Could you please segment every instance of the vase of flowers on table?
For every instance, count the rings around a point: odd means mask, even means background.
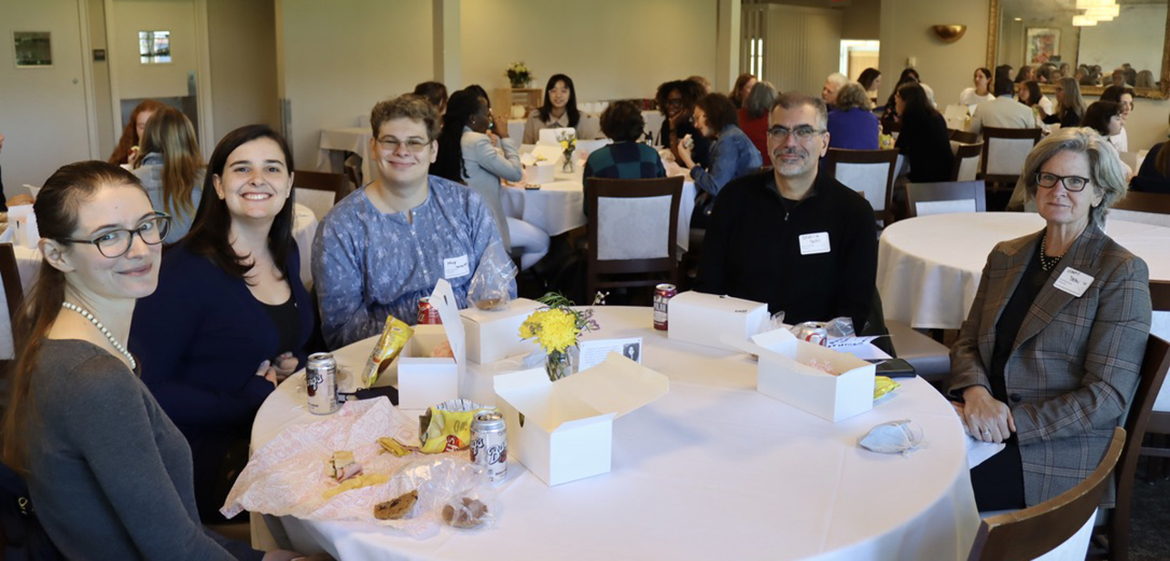
[[[531,82],[533,78],[532,74],[523,61],[514,62],[507,70],[506,73],[512,88],[526,88]]]
[[[573,173],[573,154],[576,148],[577,140],[573,132],[558,133],[557,139],[562,148],[564,157],[563,160],[562,171],[566,173]]]
[[[550,380],[554,382],[573,373],[576,365],[577,347],[581,335],[599,329],[599,325],[592,317],[593,309],[577,310],[572,309],[573,302],[559,293],[551,292],[536,300],[545,306],[534,312],[522,323],[519,332],[521,339],[534,339],[546,354],[545,368]]]

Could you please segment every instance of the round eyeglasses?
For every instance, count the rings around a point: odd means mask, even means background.
[[[133,237],[136,233],[147,245],[156,245],[162,242],[168,233],[172,217],[160,212],[142,222],[135,229],[115,229],[106,231],[91,239],[79,239],[63,238],[58,241],[77,243],[86,243],[95,245],[100,253],[107,258],[117,258],[126,254],[131,248],[133,241]]]

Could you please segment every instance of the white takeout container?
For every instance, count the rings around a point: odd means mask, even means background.
[[[555,181],[555,165],[546,161],[541,161],[528,169],[528,182],[535,184],[546,184]]]
[[[767,305],[749,300],[691,291],[678,294],[668,301],[668,339],[682,341],[729,350],[737,350],[720,339],[725,335],[737,340],[746,340],[757,333],[769,317]]]
[[[397,359],[397,387],[399,394],[399,407],[405,409],[422,409],[450,400],[459,398],[459,381],[465,369],[466,348],[464,327],[459,315],[457,303],[450,285],[446,280],[440,279],[430,297],[430,304],[436,308],[442,321],[443,325],[416,325],[414,334]],[[448,341],[454,357],[430,358],[431,351],[444,341]]]
[[[752,341],[759,357],[757,391],[832,422],[837,422],[872,410],[875,381],[875,365],[845,353],[800,340],[785,328],[754,335]],[[839,375],[828,374],[806,364],[813,359],[829,364]]]
[[[520,326],[528,316],[543,305],[538,302],[524,298],[519,298],[509,302],[506,309],[495,311],[481,310],[473,306],[460,311],[466,338],[466,347],[467,359],[478,364],[487,364],[511,356],[535,351],[538,347],[534,341],[521,339],[519,333]]]
[[[498,375],[493,379],[498,402],[507,424],[509,453],[549,486],[553,486],[609,472],[611,468],[613,420],[669,393],[669,381],[664,375],[644,367],[616,353],[611,353],[602,364],[552,383],[543,368]]]

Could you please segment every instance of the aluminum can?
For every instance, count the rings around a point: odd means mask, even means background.
[[[335,412],[341,408],[338,399],[338,367],[336,361],[331,353],[314,353],[308,357],[306,371],[307,407],[310,412],[317,415],[327,415]]]
[[[654,328],[658,330],[668,330],[668,303],[670,299],[677,295],[677,289],[675,285],[663,283],[656,286],[654,297]]]
[[[472,463],[483,466],[487,472],[489,481],[494,484],[502,483],[507,477],[507,440],[506,425],[501,414],[495,411],[486,411],[477,414],[471,425],[470,459]]]
[[[805,322],[794,326],[793,330],[799,339],[822,346],[826,346],[828,337],[824,322]]]
[[[418,304],[417,320],[416,324],[423,325],[437,325],[442,324],[437,308],[431,305],[429,301],[429,297],[421,297]]]

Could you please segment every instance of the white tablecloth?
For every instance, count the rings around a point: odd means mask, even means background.
[[[667,340],[664,332],[653,331],[649,308],[597,308],[602,331],[589,337],[644,337],[644,363],[671,378],[670,394],[614,422],[613,472],[550,488],[513,460],[500,496],[503,506],[498,528],[468,533],[445,528],[429,539],[418,540],[364,523],[272,519],[299,552],[327,551],[339,559],[471,559],[485,555],[514,559],[917,559],[930,560],[965,559],[979,523],[966,466],[965,438],[957,418],[943,397],[920,379],[905,380],[902,387],[868,413],[834,424],[755,392],[755,364],[742,355]],[[315,420],[304,408],[305,397],[299,374],[268,397],[255,419],[252,447],[258,449],[286,427]],[[859,448],[856,441],[877,423],[912,418],[924,431],[926,446],[908,456],[876,454]],[[487,366],[471,365],[461,385],[463,396],[494,404],[491,373],[508,370],[507,360]],[[339,362],[364,361],[371,339],[337,352]]]
[[[909,324],[913,327],[927,329],[959,329],[973,301],[987,256],[997,243],[1038,231],[1044,227],[1044,220],[1035,213],[966,213],[925,216],[896,222],[884,230],[880,237],[877,282],[886,318]],[[1170,280],[1170,229],[1153,225],[1114,220],[1107,223],[1106,232],[1118,243],[1144,260],[1149,267],[1151,280]]]
[[[367,183],[375,177],[375,169],[369,155],[369,144],[371,137],[371,128],[367,127],[342,127],[326,128],[321,130],[316,170],[321,172],[338,173],[343,173],[344,153],[348,152],[356,154],[360,158],[362,175],[360,179],[362,184]],[[334,163],[334,152],[339,153]]]

